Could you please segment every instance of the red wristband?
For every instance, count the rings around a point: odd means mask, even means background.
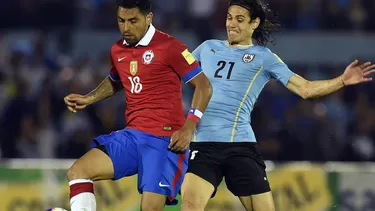
[[[192,107],[189,111],[187,118],[188,119],[193,121],[197,123],[198,124],[200,120],[203,115],[203,113],[197,109],[193,108]]]

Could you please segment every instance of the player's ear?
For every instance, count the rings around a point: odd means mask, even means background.
[[[147,14],[146,17],[146,24],[149,25],[152,23],[153,13],[151,12]]]
[[[250,24],[251,26],[252,31],[253,30],[257,29],[260,24],[260,18],[258,17],[256,18],[252,20],[251,20]]]

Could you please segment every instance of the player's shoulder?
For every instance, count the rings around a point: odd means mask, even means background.
[[[176,44],[184,44],[184,43],[171,35],[162,31],[158,30],[156,30],[154,37],[155,38],[154,41],[158,43],[162,43],[167,45]]]
[[[275,57],[275,53],[272,52],[272,50],[264,46],[256,45],[255,45],[253,49],[254,50],[256,55],[261,57],[264,61],[265,60]]]
[[[268,54],[272,54],[272,51],[268,48],[264,46],[256,45],[254,45],[253,48],[253,50],[257,51],[262,54],[264,55]]]
[[[111,48],[111,52],[113,52],[117,49],[122,47],[124,43],[124,41],[125,40],[121,39],[119,40],[113,44]]]
[[[260,52],[261,52],[261,56],[264,62],[270,63],[271,61],[271,63],[277,61],[281,63],[285,64],[283,60],[275,53],[270,49],[266,47],[262,46],[257,46]]]

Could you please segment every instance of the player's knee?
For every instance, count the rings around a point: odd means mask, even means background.
[[[154,204],[150,203],[146,204],[147,203],[142,203],[141,208],[142,211],[163,211],[164,209],[164,205],[161,206],[160,204]]]
[[[185,189],[184,189],[181,195],[182,195],[182,198],[181,211],[204,211],[205,206],[205,202],[204,197],[201,196],[196,189],[192,188],[187,188]]]
[[[89,173],[89,170],[84,166],[83,166],[76,162],[70,167],[67,173],[68,182],[69,181],[70,181],[78,179],[92,179]]]
[[[144,211],[163,211],[165,206],[166,198],[164,195],[148,192],[143,192],[142,196],[141,205],[141,210]]]
[[[244,203],[244,200],[241,200],[241,201],[246,209],[248,211],[276,211],[275,206],[271,192],[266,192],[268,193],[265,193],[254,195],[251,196],[251,203]]]
[[[77,179],[87,179],[95,181],[100,180],[110,179],[114,177],[114,168],[111,160],[107,154],[102,151],[98,149],[91,150],[75,162],[70,168],[67,173],[67,177],[69,181]]]

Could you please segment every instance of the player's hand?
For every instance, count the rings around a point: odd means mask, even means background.
[[[358,84],[361,83],[372,81],[372,78],[367,76],[375,72],[375,65],[370,62],[368,62],[361,64],[356,60],[350,64],[346,69],[342,76],[342,80],[345,86]]]
[[[173,151],[178,152],[183,152],[187,150],[190,144],[192,137],[192,135],[195,129],[195,127],[184,126],[179,130],[173,133],[171,137],[170,144],[168,148]]]
[[[64,101],[67,106],[68,110],[74,113],[78,112],[77,111],[77,110],[81,110],[85,108],[91,103],[89,98],[86,96],[81,95],[77,94],[70,94],[64,97]]]

